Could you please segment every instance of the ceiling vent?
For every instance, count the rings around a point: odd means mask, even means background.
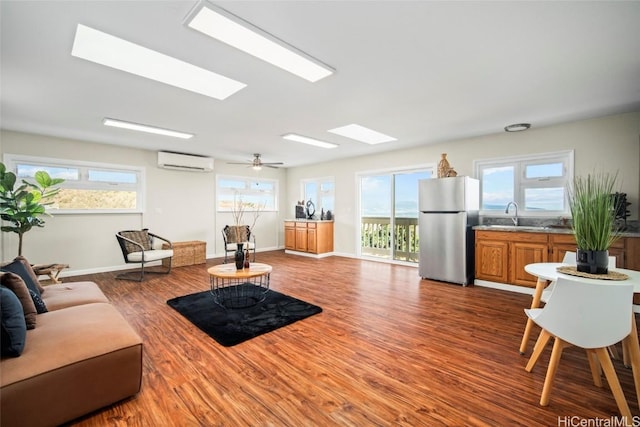
[[[213,171],[214,163],[214,159],[209,157],[164,151],[158,151],[158,167],[168,169],[188,171],[199,172],[209,172]]]

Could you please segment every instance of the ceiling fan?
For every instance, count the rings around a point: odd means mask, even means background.
[[[260,170],[263,166],[273,168],[277,168],[277,165],[283,165],[283,162],[262,162],[259,153],[254,153],[254,159],[250,161],[244,162],[227,162],[227,164],[238,164],[250,166],[255,170]]]

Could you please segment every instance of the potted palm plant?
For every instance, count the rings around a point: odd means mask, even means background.
[[[43,227],[45,222],[40,216],[47,215],[46,206],[52,203],[52,198],[59,192],[59,188],[53,188],[65,180],[58,178],[51,178],[47,172],[39,171],[35,173],[35,184],[23,180],[21,185],[16,186],[17,177],[14,173],[6,170],[6,166],[0,162],[0,218],[11,225],[1,225],[2,232],[12,232],[17,233],[19,238],[18,249],[18,256],[22,255],[23,235],[34,227]]]
[[[577,245],[576,255],[578,271],[593,274],[606,274],[608,270],[608,249],[621,235],[621,230],[616,224],[615,219],[616,203],[613,195],[616,191],[617,174],[611,174],[603,172],[597,172],[583,176],[576,176],[573,181],[572,186],[568,188],[568,199],[572,217],[572,227]]]

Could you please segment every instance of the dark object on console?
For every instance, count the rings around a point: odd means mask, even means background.
[[[295,218],[298,219],[302,219],[306,218],[305,209],[304,211],[304,206],[298,205],[296,205]]]

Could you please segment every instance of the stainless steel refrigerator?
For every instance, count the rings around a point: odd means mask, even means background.
[[[474,272],[474,235],[472,227],[478,224],[479,198],[479,181],[469,177],[452,177],[419,180],[419,275],[424,278],[466,285],[473,282]]]

